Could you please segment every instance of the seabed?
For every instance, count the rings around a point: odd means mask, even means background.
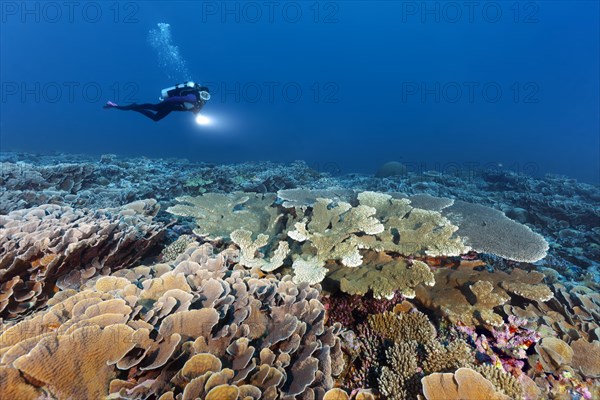
[[[600,188],[561,176],[533,177],[501,169],[445,173],[408,171],[397,164],[385,165],[375,176],[363,174],[334,175],[318,171],[301,161],[285,164],[267,162],[221,165],[166,159],[0,153],[0,399],[191,399],[214,400],[289,399],[445,399],[600,399],[600,309],[599,278],[600,252]]]

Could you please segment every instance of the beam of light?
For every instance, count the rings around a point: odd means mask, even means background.
[[[196,123],[199,125],[210,125],[212,122],[212,120],[208,117],[204,115],[200,114],[198,114],[195,119]]]

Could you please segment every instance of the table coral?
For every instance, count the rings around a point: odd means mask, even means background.
[[[547,298],[548,286],[543,283],[544,275],[536,271],[526,272],[520,269],[515,269],[509,274],[502,271],[496,271],[490,272],[486,270],[480,271],[463,266],[452,269],[445,268],[434,271],[435,280],[436,284],[432,287],[420,285],[416,290],[416,299],[427,308],[437,311],[452,322],[473,326],[500,326],[503,322],[503,317],[499,313],[503,306],[517,297],[530,296],[532,301],[542,302]],[[521,296],[503,288],[507,286],[511,287],[512,282],[517,282],[530,288],[528,292],[521,292]]]
[[[285,259],[289,252],[289,246],[287,242],[283,241],[278,241],[278,247],[273,251],[273,255],[269,260],[265,259],[263,254],[258,251],[269,244],[269,236],[264,234],[259,234],[255,240],[252,239],[252,232],[244,229],[238,229],[230,233],[231,240],[240,248],[240,265],[250,268],[257,268],[265,272],[270,272],[282,266]]]
[[[421,284],[432,286],[434,282],[434,276],[428,265],[421,261],[417,260],[410,261],[402,258],[395,258],[384,253],[370,251],[364,254],[364,265],[354,268],[350,268],[339,266],[333,266],[329,268],[328,279],[339,282],[341,290],[346,293],[364,295],[370,291],[375,298],[391,298],[397,290],[406,298],[411,298],[415,296],[414,288]]]
[[[344,265],[350,267],[356,267],[362,264],[362,257],[359,252],[360,243],[356,235],[363,234],[371,235],[383,231],[383,226],[374,216],[376,210],[372,207],[364,206],[352,207],[349,203],[340,202],[334,205],[330,199],[318,199],[313,207],[311,219],[295,223],[294,229],[287,232],[290,238],[301,243],[308,242],[315,251],[316,264],[322,266],[327,260],[338,260]]]
[[[229,194],[213,193],[206,193],[200,196],[183,196],[176,199],[180,204],[168,208],[167,212],[179,216],[195,218],[197,228],[193,230],[198,236],[213,238],[228,238],[230,233],[237,229],[246,229],[252,232],[268,232],[270,227],[275,223],[275,210],[270,207],[275,199],[275,195],[264,195],[253,193],[234,192]]]

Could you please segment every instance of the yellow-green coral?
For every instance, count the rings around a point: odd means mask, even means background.
[[[340,289],[345,293],[364,295],[370,290],[376,298],[392,298],[395,291],[400,291],[405,297],[410,298],[415,296],[414,287],[422,283],[430,286],[434,284],[434,277],[428,266],[423,262],[415,260],[410,264],[403,258],[393,258],[382,253],[366,252],[364,264],[357,268],[334,267],[328,278],[340,282]]]
[[[275,195],[248,194],[239,192],[229,194],[209,193],[199,196],[183,196],[176,199],[180,204],[168,208],[167,212],[178,216],[191,217],[196,220],[197,228],[193,230],[196,235],[212,238],[226,238],[234,230],[243,228],[255,232],[267,232],[273,229],[277,219],[276,210],[271,208],[275,199]]]
[[[356,267],[362,264],[362,257],[359,252],[360,243],[356,235],[361,234],[371,235],[383,231],[383,227],[374,216],[376,210],[372,207],[364,206],[352,207],[349,203],[342,202],[332,205],[332,200],[319,198],[313,207],[311,219],[295,223],[294,229],[288,232],[289,237],[301,243],[308,241],[316,253],[315,258],[321,263],[331,260],[340,260],[345,266]]]
[[[288,243],[284,241],[280,241],[270,260],[260,257],[256,257],[259,253],[259,249],[269,245],[269,236],[264,234],[259,234],[255,240],[252,240],[252,232],[244,229],[237,229],[230,234],[231,240],[240,247],[240,260],[239,264],[249,268],[259,268],[263,271],[270,272],[282,266],[284,260],[287,256],[289,251]]]
[[[368,316],[368,323],[372,330],[378,333],[381,337],[392,340],[397,342],[415,340],[420,343],[432,341],[436,335],[435,329],[425,314],[419,312],[405,313],[384,312],[380,314],[373,314]]]
[[[311,284],[319,283],[324,279],[329,269],[324,268],[321,262],[317,259],[313,257],[307,259],[298,257],[293,261],[293,267],[294,273],[293,282],[297,284],[305,282]]]
[[[207,186],[213,183],[213,181],[209,179],[205,179],[200,176],[194,176],[186,181],[184,185],[185,186],[187,187],[198,188],[198,193],[205,193],[206,191],[206,187],[204,186]]]
[[[519,400],[523,398],[523,387],[519,380],[512,375],[506,372],[502,367],[498,367],[491,365],[480,365],[473,368],[489,381],[492,383],[496,390],[502,392],[511,398],[509,399]]]
[[[417,381],[418,368],[417,359],[417,347],[418,343],[411,339],[410,341],[394,343],[393,347],[386,349],[386,358],[388,366],[382,367],[381,374],[377,380],[379,391],[390,400],[402,400],[410,398],[410,394],[416,392],[415,388]]]
[[[187,246],[195,241],[194,237],[191,235],[181,235],[178,239],[163,249],[161,253],[163,262],[169,262],[174,261],[179,255],[183,253]]]
[[[427,372],[442,372],[453,371],[458,368],[471,366],[473,358],[473,351],[465,341],[459,339],[450,343],[446,346],[435,340],[428,342],[425,346],[427,357],[423,363],[423,369]]]
[[[362,192],[358,196],[361,205],[367,205],[376,209],[376,215],[384,225],[385,229],[374,237],[363,238],[365,246],[378,251],[396,252],[405,255],[454,256],[466,253],[471,249],[454,233],[459,229],[438,212],[420,209],[412,207],[409,199],[394,199],[389,195],[372,192]]]

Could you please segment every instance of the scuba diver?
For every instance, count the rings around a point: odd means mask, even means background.
[[[124,106],[120,106],[109,100],[104,106],[105,109],[133,110],[140,113],[156,122],[164,118],[173,111],[189,111],[197,115],[210,98],[209,88],[201,86],[193,82],[186,82],[161,90],[160,103],[156,104],[149,103],[139,104],[135,103]]]

